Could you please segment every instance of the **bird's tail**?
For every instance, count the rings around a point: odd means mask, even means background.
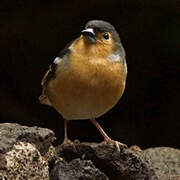
[[[51,106],[52,106],[52,105],[47,96],[43,94],[41,96],[40,94],[39,100],[41,104],[45,104]]]

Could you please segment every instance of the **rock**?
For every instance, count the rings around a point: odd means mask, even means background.
[[[3,123],[5,124],[0,124],[0,180],[17,180],[21,179],[40,180],[98,180],[105,180],[109,179],[114,180],[180,180],[180,150],[166,147],[150,148],[146,150],[142,150],[137,146],[132,146],[129,148],[121,147],[119,153],[113,144],[100,143],[81,143],[77,141],[73,142],[73,144],[66,145],[64,144],[60,145],[55,148],[52,144],[55,139],[53,131],[44,128],[21,126],[18,124]]]
[[[54,140],[55,140],[54,132],[48,129],[44,128],[36,127],[37,126],[32,127],[22,126],[18,124],[8,123],[4,123],[0,124],[0,153],[4,153],[8,151],[12,148],[15,143],[20,142],[27,142],[35,144],[37,149],[39,150],[42,155],[46,154],[46,153]]]
[[[150,161],[150,163],[155,170],[157,175],[158,175],[159,179],[164,180],[179,180],[180,178],[180,150],[174,148],[164,147],[157,147],[155,148],[150,148],[143,151],[142,155],[146,160]]]
[[[77,158],[68,163],[64,161],[60,161],[56,164],[55,165],[51,172],[50,177],[51,180],[108,180],[107,176],[96,168],[90,160],[81,160],[78,158]]]
[[[25,142],[20,142],[16,144],[14,144],[14,145],[10,151],[3,155],[5,160],[5,164],[4,162],[2,167],[2,164],[0,170],[0,175],[1,179],[14,180],[24,179],[37,180],[41,179],[46,180],[50,179],[49,178],[49,173],[48,162],[42,157],[40,153],[36,148],[36,147],[29,143]]]
[[[44,128],[20,126],[19,124],[4,123],[0,125],[0,180],[17,180],[22,179],[39,180],[43,179],[44,180],[49,180],[49,165],[55,161],[56,153],[52,143],[55,139],[53,131]]]
[[[105,174],[109,179],[114,180],[140,180],[144,179],[151,180],[155,180],[159,179],[156,174],[155,170],[154,170],[149,162],[150,161],[144,160],[141,156],[142,152],[141,152],[140,148],[135,147],[128,148],[130,149],[122,148],[121,149],[120,154],[113,145],[104,143],[96,144],[98,143],[74,143],[74,145],[61,145],[56,148],[57,150],[58,155],[70,163],[75,159],[79,158],[83,161],[84,159],[89,160],[91,160],[96,167]],[[60,171],[55,170],[58,172]]]

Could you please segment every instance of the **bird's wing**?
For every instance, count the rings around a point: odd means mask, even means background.
[[[49,105],[51,106],[50,100],[48,98],[46,94],[46,90],[48,83],[56,77],[56,71],[58,64],[65,56],[68,57],[68,56],[71,52],[72,51],[68,48],[64,48],[58,55],[58,56],[54,61],[49,67],[48,71],[45,74],[41,82],[42,88],[42,95],[39,97],[40,103]]]
[[[50,65],[48,70],[45,74],[41,82],[42,88],[42,93],[40,97],[39,98],[40,103],[42,104],[46,104],[52,106],[51,103],[46,94],[46,89],[48,84],[51,80],[55,78],[55,74],[57,66],[58,65],[54,63]]]
[[[41,82],[41,84],[43,87],[47,85],[49,82],[51,80],[55,78],[55,74],[57,66],[57,64],[56,63],[52,63],[49,67],[48,71],[46,72]]]

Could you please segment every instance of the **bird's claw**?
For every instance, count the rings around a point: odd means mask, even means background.
[[[72,141],[66,138],[64,139],[62,144],[68,145],[72,145],[74,143]]]
[[[115,145],[118,152],[120,152],[120,147],[127,148],[128,148],[127,145],[117,141],[110,139],[106,139],[104,140],[105,142],[106,143]]]

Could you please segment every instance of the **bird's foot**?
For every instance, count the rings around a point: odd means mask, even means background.
[[[116,146],[117,151],[120,152],[120,147],[127,148],[128,148],[127,145],[117,141],[110,139],[105,139],[104,142],[108,144],[112,144]]]
[[[61,144],[69,145],[73,145],[73,142],[67,138],[64,138],[63,143]]]

